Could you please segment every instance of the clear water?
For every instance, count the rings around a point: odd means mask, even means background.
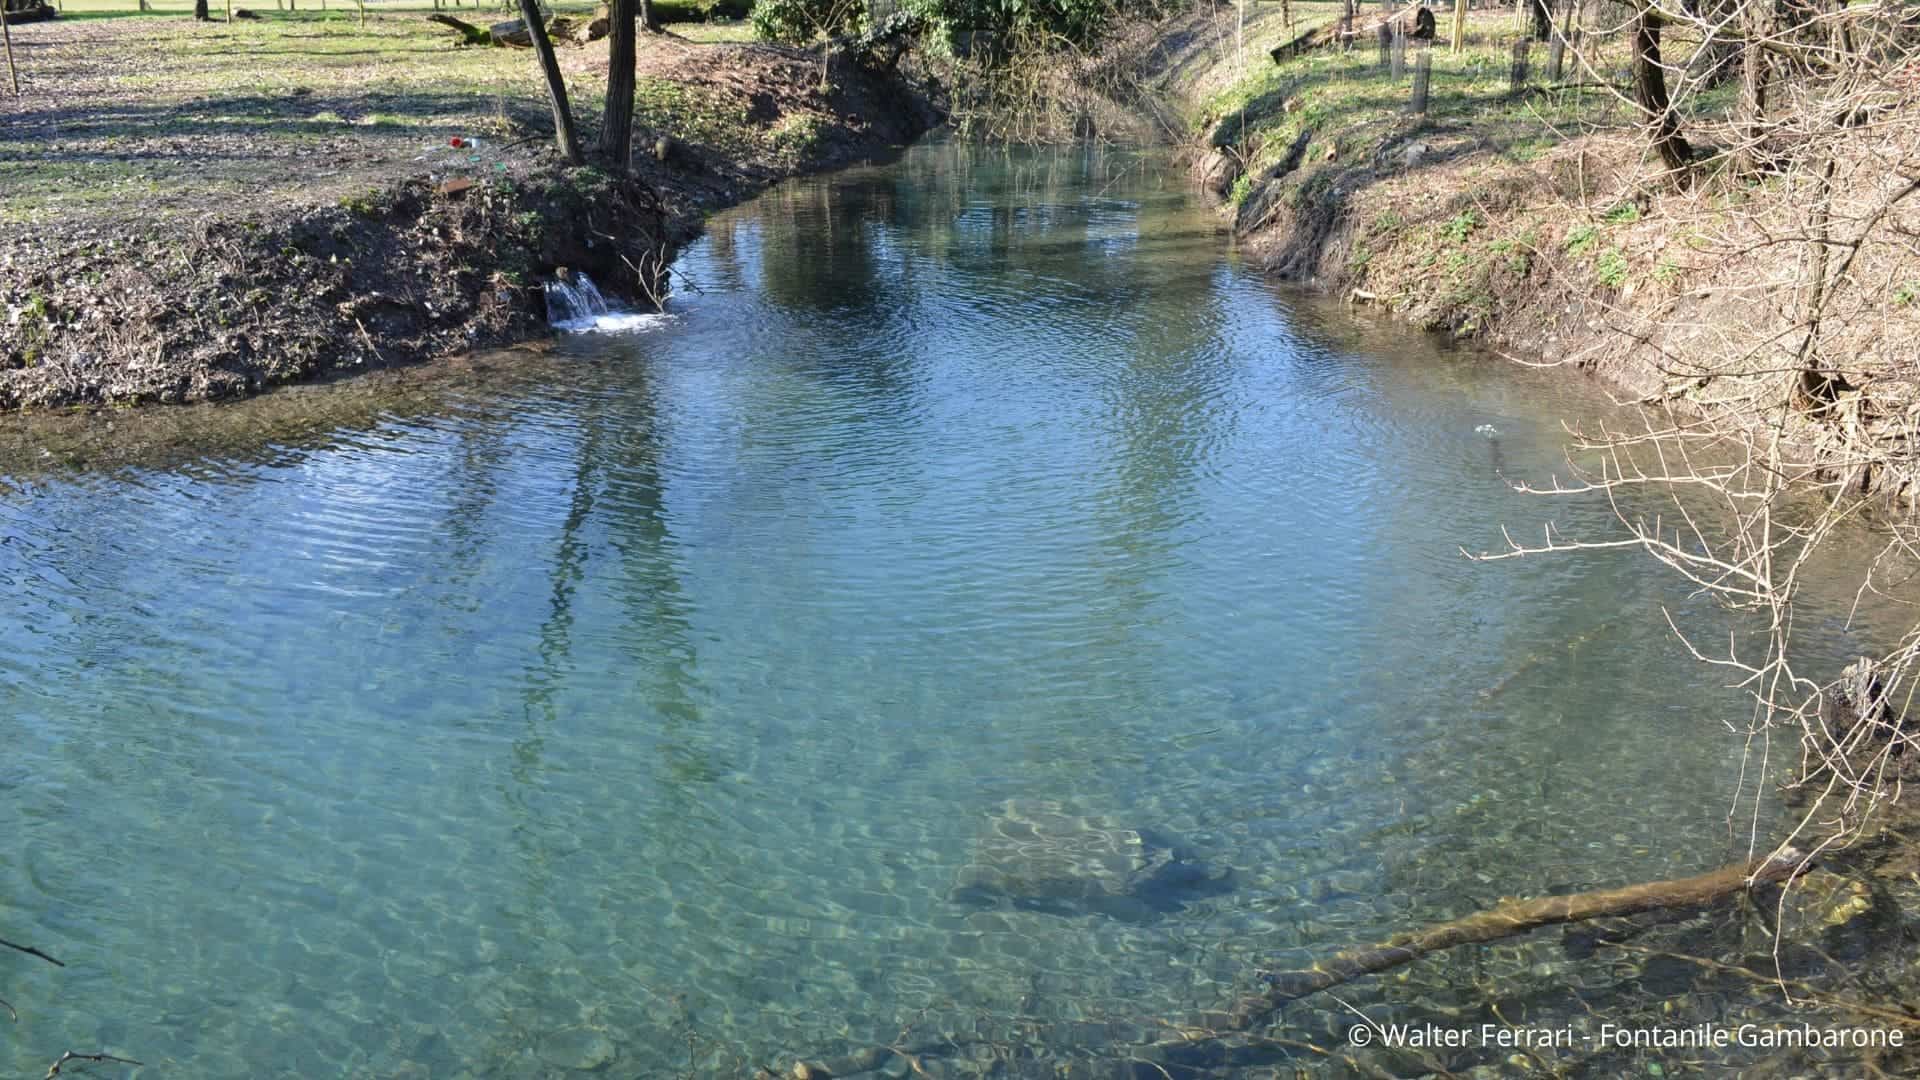
[[[824,1055],[900,1032],[1032,1020],[1035,1044],[1091,1043],[1085,1020],[1163,1016],[1220,1004],[1261,968],[1522,893],[1697,872],[1745,852],[1726,821],[1742,750],[1722,725],[1744,707],[1676,653],[1656,612],[1709,617],[1631,557],[1468,563],[1456,549],[1497,546],[1499,525],[1599,528],[1605,508],[1514,496],[1500,476],[1542,476],[1559,464],[1559,417],[1595,407],[1593,391],[1463,354],[1275,291],[1242,266],[1180,180],[1149,157],[1092,153],[1000,154],[930,145],[895,165],[793,184],[722,218],[681,261],[676,317],[644,335],[584,338],[328,431],[151,466],[17,475],[0,499],[1,936],[42,945],[70,966],[0,956],[0,991],[22,1014],[0,1045],[0,1073],[36,1076],[61,1049],[103,1047],[148,1061],[144,1076],[363,1076],[729,1075],[795,1050]],[[950,894],[988,822],[1010,800],[1041,800],[1169,838],[1233,886],[1145,920],[968,906]],[[1471,1000],[1486,971],[1436,960],[1417,971],[1434,1000]],[[1301,1031],[1340,1024],[1330,1001],[1288,1013]],[[1557,965],[1543,982],[1607,986],[1614,975]],[[1515,955],[1506,986],[1524,996],[1536,954]]]

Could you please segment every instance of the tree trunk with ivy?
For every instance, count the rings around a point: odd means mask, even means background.
[[[609,70],[599,151],[608,166],[616,175],[626,175],[631,163],[632,131],[636,73],[636,27],[640,0],[611,0],[609,11]]]

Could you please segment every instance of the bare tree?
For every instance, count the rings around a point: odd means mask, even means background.
[[[1725,672],[1750,696],[1752,714],[1731,726],[1751,756],[1733,814],[1757,849],[1792,843],[1812,857],[1855,841],[1919,771],[1920,617],[1911,588],[1920,571],[1920,382],[1913,367],[1914,328],[1902,309],[1920,302],[1913,270],[1920,248],[1920,34],[1907,9],[1866,5],[1787,11],[1770,0],[1679,6],[1644,0],[1631,22],[1637,117],[1662,168],[1638,190],[1672,235],[1687,236],[1688,267],[1674,269],[1689,315],[1664,308],[1608,309],[1609,330],[1656,351],[1668,391],[1627,404],[1625,418],[1574,429],[1567,477],[1522,489],[1551,495],[1606,498],[1614,513],[1616,536],[1567,536],[1555,531],[1478,557],[1511,558],[1577,551],[1627,550],[1644,552],[1744,619],[1756,635],[1712,646],[1671,627],[1692,656]],[[1831,598],[1836,582],[1852,590],[1852,616],[1874,605],[1888,622],[1871,651],[1842,671],[1819,670],[1799,629],[1810,592]],[[1667,65],[1659,52],[1661,30],[1697,50],[1730,38],[1742,48],[1740,104],[1730,117],[1694,107],[1717,78],[1709,65]],[[1790,759],[1801,814],[1785,837],[1762,834],[1761,799],[1783,759]],[[1696,155],[1681,132],[1681,116],[1710,151]],[[1662,182],[1684,167],[1696,177],[1690,191]]]
[[[1632,53],[1636,103],[1646,120],[1655,149],[1668,169],[1679,173],[1691,163],[1691,148],[1681,132],[1678,115],[1669,96],[1660,47],[1661,18],[1657,8],[1650,4],[1643,4],[1637,10],[1632,27]]]

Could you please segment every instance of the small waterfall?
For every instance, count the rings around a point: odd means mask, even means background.
[[[546,284],[545,288],[550,325],[569,329],[576,324],[588,323],[611,313],[605,299],[586,273],[575,272],[567,276],[572,280],[558,278]]]
[[[641,313],[613,310],[587,274],[576,271],[546,283],[545,287],[549,324],[556,329],[571,332],[620,332],[654,328],[671,318],[663,313]]]

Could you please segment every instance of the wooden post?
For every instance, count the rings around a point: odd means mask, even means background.
[[[12,85],[13,93],[16,97],[20,96],[20,89],[17,69],[11,44],[10,29],[6,20],[5,11],[5,0],[0,0],[0,38],[4,38],[5,49]]]
[[[1529,61],[1530,39],[1523,37],[1513,42],[1509,91],[1516,94],[1523,90],[1527,81]]]
[[[1382,22],[1378,27],[1377,38],[1379,66],[1383,69],[1390,70],[1392,65],[1392,53],[1394,37],[1392,28],[1387,22]]]
[[[1432,49],[1420,49],[1415,64],[1410,112],[1417,116],[1424,116],[1427,112],[1431,70]]]
[[[1451,32],[1450,52],[1456,56],[1463,50],[1466,28],[1467,0],[1455,0]]]
[[[1562,80],[1566,40],[1561,34],[1555,34],[1550,43],[1547,70],[1547,81],[1552,84],[1557,84]]]

